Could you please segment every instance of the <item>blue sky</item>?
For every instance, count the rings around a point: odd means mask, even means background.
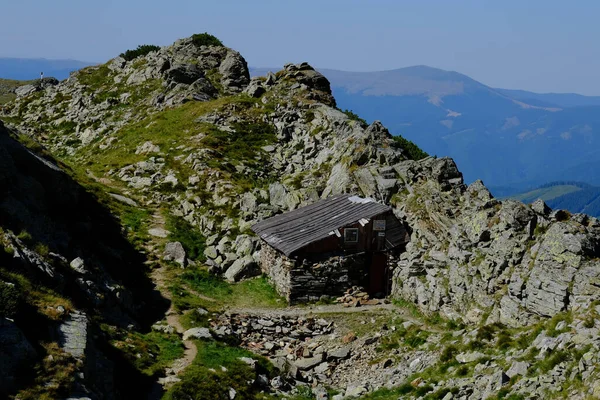
[[[307,61],[317,67],[359,71],[383,70],[421,64],[461,72],[490,86],[546,92],[573,92],[600,96],[600,53],[597,39],[600,35],[600,2],[592,0],[563,1],[547,0],[416,0],[412,1],[394,0],[215,0],[211,1],[173,0],[109,0],[97,1],[75,0],[0,0],[3,17],[0,26],[0,57],[27,57],[68,58],[89,61],[105,61],[125,50],[143,43],[165,45],[194,33],[207,31],[216,35],[227,45],[241,52],[252,66],[280,66],[287,62]]]

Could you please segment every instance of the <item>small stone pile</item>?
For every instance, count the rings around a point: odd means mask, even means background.
[[[345,347],[331,349],[325,347],[326,337],[334,333],[335,329],[334,323],[323,319],[281,315],[273,316],[254,316],[238,314],[222,314],[212,324],[212,329],[215,335],[219,337],[233,336],[241,342],[241,346],[266,357],[281,371],[286,371],[290,379],[306,382],[322,382],[328,379],[337,364],[350,356],[351,350]]]
[[[348,289],[347,289],[344,295],[336,299],[336,302],[342,304],[346,307],[359,307],[363,305],[376,305],[384,303],[384,300],[375,299],[371,299],[369,295],[363,287],[354,286]]]

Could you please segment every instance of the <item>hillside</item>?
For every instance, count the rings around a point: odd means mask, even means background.
[[[0,105],[7,103],[12,100],[16,99],[17,95],[15,94],[15,90],[19,87],[29,84],[33,83],[33,81],[22,81],[16,80],[0,79]]]
[[[375,72],[350,72],[322,69],[323,74],[332,82],[332,89],[340,108],[353,110],[368,121],[381,120],[393,134],[399,134],[416,143],[430,154],[454,158],[470,183],[480,178],[493,189],[497,187],[512,187],[518,190],[557,180],[578,180],[598,185],[599,143],[594,132],[600,124],[597,98],[573,95],[536,95],[528,92],[493,89],[462,74],[423,66],[416,66],[389,71]]]
[[[531,203],[538,199],[542,199],[550,206],[554,208],[564,209],[574,213],[584,213],[596,217],[600,216],[600,188],[583,183],[576,182],[568,184],[560,182],[546,184],[537,189],[510,197],[511,198],[522,201],[525,203]]]
[[[596,308],[600,298],[600,222],[591,216],[551,210],[540,200],[531,205],[494,199],[480,180],[467,186],[453,159],[428,157],[407,141],[395,140],[381,122],[364,123],[356,114],[341,111],[327,79],[308,64],[288,64],[280,71],[251,79],[245,58],[210,35],[199,34],[127,59],[118,56],[102,65],[84,68],[61,82],[49,81],[20,90],[17,99],[7,104],[0,115],[6,126],[0,133],[0,186],[0,225],[2,233],[0,353],[3,357],[1,391],[22,399],[49,397],[104,399],[138,398],[191,399],[290,399],[505,398],[591,398],[598,396],[600,317]],[[315,304],[290,307],[258,268],[264,244],[249,228],[257,222],[340,193],[353,193],[388,205],[410,235],[410,241],[399,254],[390,254],[391,297],[362,306],[362,288],[349,288],[349,296],[361,296],[348,307],[325,295]],[[300,260],[292,266],[295,272],[323,273],[321,264],[311,270]],[[23,367],[36,366],[30,375],[16,380]],[[475,86],[491,98],[497,94]],[[433,85],[428,93],[442,93]]]
[[[73,60],[59,60],[39,59],[17,58],[6,58],[0,57],[0,78],[11,80],[31,80],[40,78],[40,73],[43,72],[45,77],[54,77],[60,80],[68,78],[69,74],[72,72],[93,64],[92,63]]]

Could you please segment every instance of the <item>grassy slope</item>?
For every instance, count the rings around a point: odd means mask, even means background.
[[[22,81],[16,80],[0,79],[0,104],[5,104],[15,99],[16,95],[14,94],[14,90],[19,87],[33,82],[34,81]]]
[[[570,193],[582,190],[582,189],[576,186],[572,185],[559,185],[550,187],[537,189],[524,193],[512,196],[511,198],[522,201],[524,203],[529,203],[533,202],[538,199],[541,199],[547,202],[548,201],[564,195]]]

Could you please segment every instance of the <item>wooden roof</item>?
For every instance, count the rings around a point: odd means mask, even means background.
[[[370,198],[362,198],[353,195],[343,194],[324,199],[310,205],[261,221],[253,226],[252,230],[270,245],[288,256],[294,252],[312,243],[330,236],[336,230],[356,223],[362,219],[368,219],[391,211],[391,207],[378,203]],[[399,221],[394,216],[386,218],[389,222],[387,231],[392,230],[394,234],[390,243],[388,247],[394,247],[404,243],[405,232]]]

